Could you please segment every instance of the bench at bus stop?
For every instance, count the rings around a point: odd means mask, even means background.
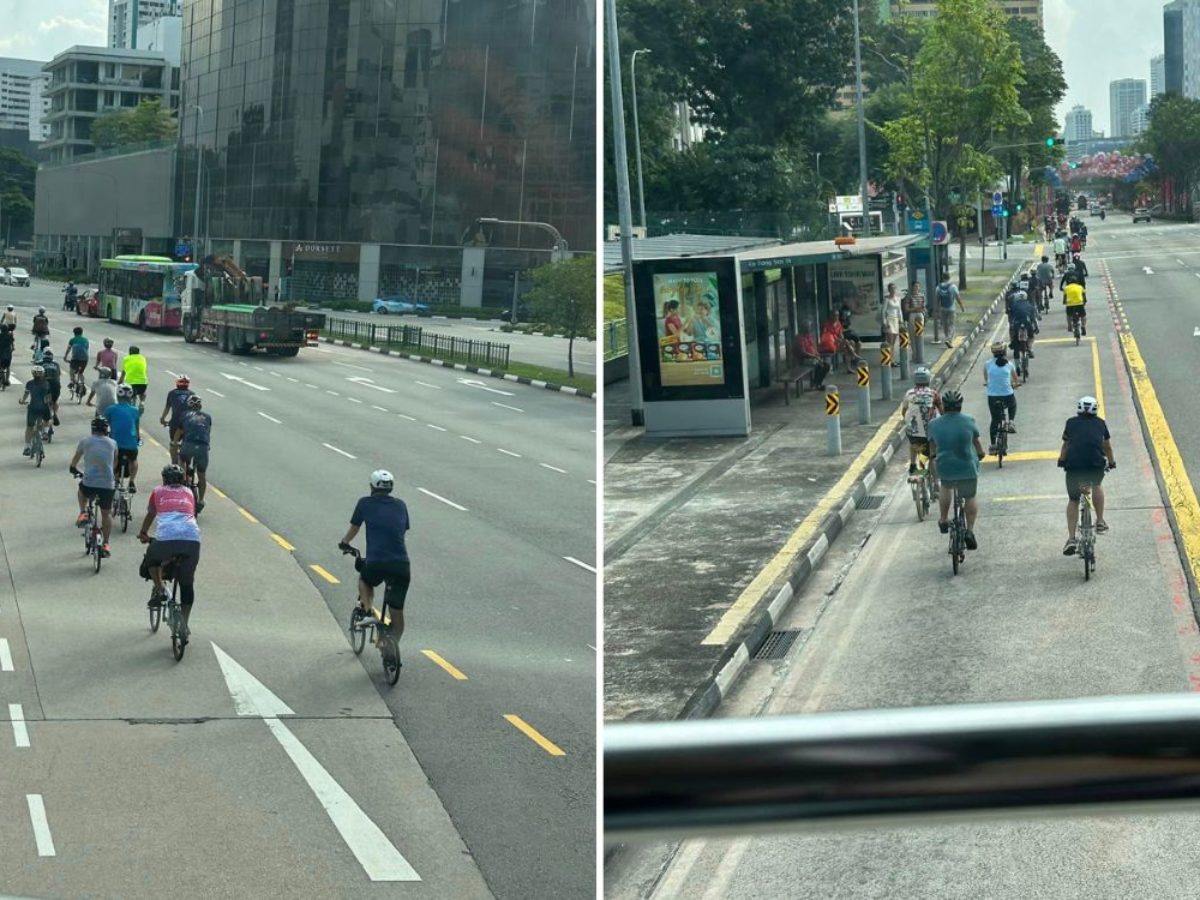
[[[811,377],[815,370],[815,365],[810,362],[790,365],[787,370],[776,374],[773,381],[784,386],[785,405],[790,405],[791,393],[794,387],[795,395],[798,399],[807,385],[811,385],[811,389],[818,390],[817,386],[811,384]],[[835,357],[828,354],[821,354],[821,358],[829,368],[827,376],[835,373],[837,358],[846,358],[856,365],[861,362],[866,362],[866,357],[861,355],[853,359],[842,350]],[[858,335],[860,348],[866,349],[866,345],[871,344],[881,347],[883,343],[883,335]]]

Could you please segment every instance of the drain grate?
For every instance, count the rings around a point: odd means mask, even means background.
[[[754,659],[759,660],[780,659],[784,658],[795,642],[800,633],[800,630],[780,630],[770,632],[767,638],[755,654]]]
[[[885,499],[884,495],[865,495],[857,504],[857,508],[867,510],[876,509],[880,507]]]

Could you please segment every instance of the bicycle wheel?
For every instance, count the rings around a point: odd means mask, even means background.
[[[953,574],[957,575],[959,571],[960,559],[960,554],[959,549],[961,540],[958,531],[957,521],[951,525],[951,536],[950,551],[952,558],[952,564]]]
[[[394,686],[398,680],[401,664],[397,645],[389,629],[383,633],[381,644],[381,654],[385,678],[390,686]]]
[[[162,607],[161,604],[149,608],[150,627],[152,633],[156,633],[162,620]]]
[[[92,547],[91,551],[93,555],[94,569],[95,574],[100,572],[102,561],[102,537],[98,529],[93,533],[92,540]]]
[[[364,616],[362,608],[356,603],[352,611],[350,625],[349,629],[350,641],[353,651],[357,655],[361,654],[365,645],[366,637],[366,628],[359,624]]]
[[[168,603],[168,619],[171,631],[172,653],[176,662],[182,659],[186,645],[182,639],[182,632],[183,626],[181,614],[176,599],[172,596]]]
[[[997,446],[996,454],[999,468],[1003,468],[1003,459],[1007,452],[1007,419],[997,435],[996,448]]]
[[[911,486],[914,502],[916,506],[918,521],[924,521],[926,514],[926,509],[924,493],[924,481],[920,482],[913,482]]]
[[[129,503],[127,497],[122,496],[120,500],[120,514],[122,522],[122,532],[126,534],[131,518],[131,512]]]

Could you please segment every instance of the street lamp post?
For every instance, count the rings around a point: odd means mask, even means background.
[[[200,226],[200,201],[201,179],[201,150],[199,136],[200,118],[205,112],[199,104],[191,104],[196,113],[195,117],[194,136],[197,157],[196,178],[194,197],[194,211],[192,241],[193,245],[192,250],[193,261],[198,261],[199,257],[198,248],[198,238]]]
[[[633,112],[635,136],[635,153],[638,183],[640,221],[644,234],[646,231],[646,213],[645,209],[643,177],[636,81],[636,58],[639,53],[651,53],[650,49],[638,49],[633,52],[631,59],[631,77]]]
[[[868,184],[863,87],[859,6],[858,0],[853,0],[854,33],[855,47],[855,66],[860,172],[860,179],[863,214],[863,237],[870,237],[870,214],[868,192]]]
[[[475,220],[475,227],[482,225],[494,225],[501,224],[521,226],[533,226],[547,231],[554,238],[555,244],[551,252],[551,262],[561,261],[568,258],[569,250],[567,242],[555,227],[547,223],[534,221],[514,220],[505,220],[487,217]],[[510,320],[514,325],[517,320],[518,286],[519,272],[515,271]]]

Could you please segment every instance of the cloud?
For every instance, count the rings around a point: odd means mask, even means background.
[[[90,32],[102,35],[106,34],[105,28],[101,25],[88,22],[82,19],[65,17],[60,15],[47,20],[40,21],[37,26],[39,31],[43,33],[63,29]]]

